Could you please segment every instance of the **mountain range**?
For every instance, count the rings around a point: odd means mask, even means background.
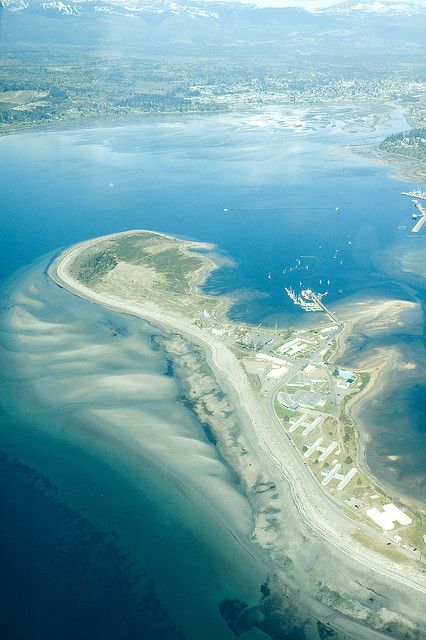
[[[95,46],[127,47],[157,53],[203,55],[251,55],[272,56],[293,55],[300,59],[319,60],[319,56],[333,66],[337,59],[357,61],[359,65],[387,60],[400,61],[401,56],[413,62],[419,61],[421,53],[425,49],[426,5],[420,3],[392,2],[385,0],[349,0],[321,10],[309,11],[300,7],[270,8],[234,1],[198,0],[0,0],[0,42],[5,46],[10,42],[49,44],[89,44]]]
[[[169,0],[74,0],[70,2],[59,0],[0,0],[0,4],[5,9],[12,12],[64,16],[116,15],[134,18],[139,17],[149,22],[159,24],[173,16],[182,16],[195,20],[207,20],[220,21],[232,19],[254,21],[285,21],[308,21],[313,17],[318,19],[322,16],[341,18],[348,17],[359,19],[378,17],[390,20],[426,15],[426,4],[416,3],[349,0],[321,10],[311,11],[295,7],[277,8],[260,7],[254,4],[245,4],[237,2],[191,1],[182,3]]]

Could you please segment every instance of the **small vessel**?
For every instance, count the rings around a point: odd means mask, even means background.
[[[229,208],[224,208],[223,211],[225,212],[229,212]]]
[[[267,276],[270,281],[272,277],[271,272],[270,271],[268,275],[269,276]]]
[[[340,211],[340,207],[335,207],[335,211],[338,212]]]

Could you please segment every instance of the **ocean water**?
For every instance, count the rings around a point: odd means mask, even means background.
[[[375,131],[347,130],[335,113],[335,122],[309,131],[276,108],[261,117],[245,114],[148,118],[137,124],[70,129],[29,131],[0,139],[0,196],[2,276],[6,288],[3,297],[2,340],[13,356],[26,350],[25,329],[8,326],[10,299],[28,276],[42,279],[40,289],[48,302],[39,321],[69,323],[67,310],[74,309],[75,326],[67,328],[67,340],[91,339],[103,321],[108,348],[116,342],[106,329],[129,320],[87,317],[94,312],[63,292],[57,297],[43,278],[43,256],[82,239],[132,228],[153,229],[216,243],[218,256],[224,266],[206,283],[206,290],[235,295],[232,317],[251,323],[299,323],[314,320],[303,315],[286,296],[283,286],[305,286],[328,291],[327,302],[340,308],[357,296],[371,295],[412,300],[424,309],[425,287],[418,265],[425,250],[424,236],[409,240],[411,205],[399,192],[415,186],[394,177],[390,169],[340,150],[345,146],[375,140],[407,126],[397,111]],[[129,633],[111,637],[131,637],[144,611],[129,567],[141,567],[143,588],[152,582],[154,609],[164,610],[163,623],[188,637],[199,637],[200,618],[208,620],[212,638],[232,637],[217,609],[225,596],[255,601],[266,572],[260,560],[249,562],[216,520],[219,533],[211,540],[205,511],[191,500],[185,501],[174,482],[156,471],[164,450],[151,450],[152,459],[142,472],[131,455],[114,458],[115,446],[108,447],[108,438],[70,443],[64,435],[73,413],[51,402],[71,392],[64,377],[64,363],[57,362],[59,375],[47,381],[34,363],[46,365],[46,356],[55,344],[47,342],[48,330],[37,354],[33,352],[29,362],[14,359],[2,381],[4,402],[0,449],[4,454],[1,470],[5,485],[24,504],[45,504],[50,517],[38,521],[37,539],[72,519],[76,528],[99,540],[88,543],[94,575],[103,568],[106,544],[110,555],[118,554],[108,588],[135,605],[128,613]],[[423,320],[408,324],[395,335],[357,336],[354,356],[384,344],[398,348],[415,367],[390,379],[389,391],[368,409],[367,422],[372,439],[366,457],[373,471],[389,484],[420,499],[424,490],[419,479],[424,469],[425,424]],[[81,575],[72,558],[78,546],[59,557],[66,543],[57,539],[50,542],[53,556],[66,584]],[[8,555],[11,592],[16,594],[24,558],[31,573],[40,551],[36,548],[15,565],[13,555]],[[11,513],[11,523],[1,532],[5,540],[13,529],[27,531],[40,507]],[[167,364],[149,349],[148,329],[143,342],[144,366],[153,375],[163,376]],[[249,520],[250,514],[219,459],[221,483],[239,504],[237,512]],[[214,458],[214,449],[189,414],[185,414],[185,426]],[[57,637],[57,627],[47,633],[44,620],[31,620],[34,638]],[[412,257],[410,271],[390,268],[408,248]],[[34,470],[42,473],[56,489],[41,488],[31,480]],[[95,353],[91,361],[114,371],[114,358]],[[95,409],[89,398],[78,397],[76,380],[75,396],[93,416]],[[106,602],[93,602],[92,623]],[[178,393],[167,388],[171,411]],[[101,499],[107,485],[111,496],[107,508]],[[21,383],[9,372],[28,371]],[[155,415],[166,431],[170,418]],[[105,619],[105,630],[119,624],[112,607],[115,624]],[[105,402],[105,390],[97,389],[97,402]],[[30,529],[22,544],[27,550],[32,538]],[[33,267],[13,278],[13,273],[32,263]],[[45,601],[54,582],[46,581]],[[9,608],[11,623],[20,617]],[[33,396],[29,391],[33,378],[37,381]],[[115,532],[111,539],[102,538],[106,531]],[[141,637],[156,637],[151,629]],[[78,473],[66,471],[77,463]],[[127,326],[127,337],[137,329]],[[20,334],[19,348],[12,341]],[[39,610],[34,598],[33,616]]]
[[[46,259],[23,271],[2,294],[5,305],[1,319],[1,360],[2,417],[0,466],[3,506],[7,514],[0,527],[0,544],[3,574],[7,586],[1,637],[59,638],[199,638],[201,628],[206,639],[234,637],[219,609],[226,599],[256,604],[262,597],[260,589],[267,579],[268,569],[252,548],[250,537],[253,525],[250,507],[193,413],[179,402],[182,391],[168,370],[166,356],[152,344],[153,328],[140,320],[104,311],[101,307],[83,301],[56,286],[46,275]],[[255,629],[247,634],[250,639],[267,637]],[[26,569],[29,576],[22,589],[19,584]],[[235,535],[247,540],[247,548],[237,543]],[[78,584],[79,594],[72,594]]]

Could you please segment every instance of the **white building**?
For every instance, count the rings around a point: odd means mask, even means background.
[[[394,529],[396,521],[401,525],[408,525],[412,523],[412,519],[399,509],[393,503],[383,505],[383,511],[380,511],[376,508],[369,509],[366,513],[371,518],[386,531]]]

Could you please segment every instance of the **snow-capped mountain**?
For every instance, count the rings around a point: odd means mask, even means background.
[[[172,18],[194,22],[201,21],[206,22],[237,25],[246,24],[255,27],[270,25],[293,24],[299,26],[306,24],[329,25],[343,21],[365,22],[369,17],[373,22],[380,17],[383,23],[410,19],[416,16],[426,17],[426,5],[418,3],[396,2],[376,0],[349,0],[321,10],[312,11],[291,7],[280,8],[260,7],[255,4],[248,4],[237,1],[227,2],[216,0],[49,0],[0,0],[0,7],[16,14],[25,13],[58,17],[83,17],[113,15],[132,18],[139,17],[152,26],[157,26]]]
[[[354,16],[362,17],[375,16],[391,17],[412,16],[426,14],[426,4],[399,2],[383,2],[379,0],[348,0],[347,2],[339,3],[319,12],[320,13],[331,15]]]
[[[57,11],[66,15],[70,15],[79,16],[80,12],[76,5],[65,4],[59,1],[55,1],[53,2],[47,2],[41,4],[42,9],[48,11]]]
[[[176,15],[182,14],[194,18],[217,18],[217,12],[209,10],[209,4],[196,3],[190,2],[186,4],[164,0],[74,0],[66,4],[60,0],[55,0],[48,2],[37,0],[0,0],[0,5],[13,12],[21,12],[26,10],[39,12],[40,11],[53,12],[76,16],[96,12],[123,15],[135,15],[139,13],[149,13],[159,15],[165,13]]]
[[[27,0],[0,0],[0,5],[4,8],[12,12],[17,12],[22,11],[27,8],[29,4]]]

